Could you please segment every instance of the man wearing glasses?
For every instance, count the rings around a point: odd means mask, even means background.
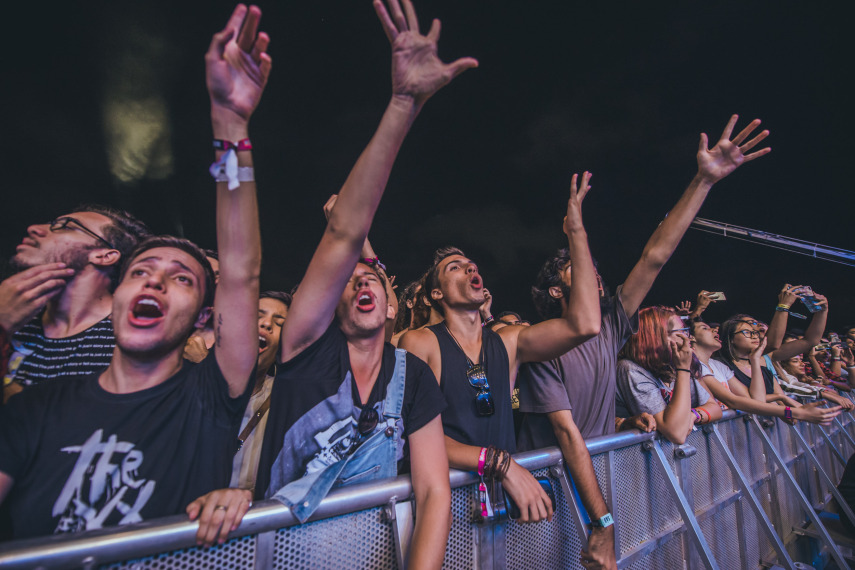
[[[596,278],[581,214],[582,200],[590,188],[588,182],[590,175],[586,172],[577,188],[577,176],[573,175],[563,228],[567,236],[577,284],[571,292],[569,300],[571,308],[563,318],[552,319],[532,326],[508,325],[494,332],[481,323],[479,309],[484,300],[484,285],[476,265],[457,248],[446,248],[438,251],[425,279],[426,286],[431,303],[444,317],[445,321],[427,328],[408,332],[401,339],[400,346],[412,352],[427,362],[439,380],[449,406],[442,417],[449,462],[452,467],[475,471],[487,479],[500,482],[520,509],[520,522],[535,522],[552,517],[553,507],[550,499],[533,476],[510,458],[516,447],[512,413],[511,396],[521,363],[554,359],[599,332],[600,316]]]
[[[329,215],[327,227],[295,295],[281,332],[279,369],[273,386],[256,487],[258,496],[277,499],[289,506],[298,519],[305,522],[332,487],[396,476],[409,465],[416,504],[416,518],[408,566],[412,568],[439,568],[442,564],[450,526],[450,487],[440,416],[446,404],[430,370],[421,360],[385,342],[385,324],[394,314],[387,295],[384,272],[376,260],[360,259],[360,254],[401,144],[426,100],[462,72],[478,63],[467,57],[446,65],[436,56],[440,22],[435,19],[428,35],[420,34],[415,12],[410,0],[374,1],[374,8],[392,46],[392,97],[376,132],[349,174]]]
[[[140,239],[148,234],[147,228],[128,213],[103,206],[83,206],[46,224],[30,225],[11,262],[18,273],[0,283],[0,327],[12,336],[14,352],[10,358],[9,371],[4,376],[4,400],[27,387],[45,380],[91,373],[108,366],[114,344],[114,334],[110,319],[113,291],[117,283],[121,264]]]
[[[112,319],[116,340],[110,364],[103,371],[38,386],[12,398],[0,418],[0,502],[8,495],[16,539],[134,523],[181,512],[192,503],[191,518],[200,518],[200,541],[250,506],[246,492],[222,498],[211,491],[228,485],[240,420],[251,391],[250,381],[259,351],[258,306],[261,247],[252,157],[248,137],[248,121],[260,100],[272,65],[266,50],[270,37],[257,31],[261,10],[238,4],[224,30],[214,36],[205,58],[216,161],[210,170],[216,178],[217,247],[223,263],[219,284],[214,288],[214,273],[202,250],[188,240],[167,236],[148,237],[129,255],[112,298]],[[217,336],[215,352],[198,365],[185,362],[183,348],[194,327],[213,310]],[[51,234],[68,239],[92,236],[69,225]],[[49,251],[55,241],[44,240],[51,228],[35,228],[36,244]],[[74,214],[91,232],[103,229],[93,216]],[[97,234],[107,242],[112,236]]]

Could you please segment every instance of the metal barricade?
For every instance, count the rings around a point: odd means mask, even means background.
[[[798,567],[798,562],[833,561],[841,568],[848,568],[844,551],[833,541],[816,511],[826,506],[835,494],[844,461],[855,451],[855,425],[849,413],[826,428],[801,423],[796,426],[726,411],[723,420],[694,431],[680,447],[649,434],[625,432],[586,441],[599,483],[614,515],[618,568],[639,569]],[[333,490],[307,524],[300,525],[287,508],[275,501],[258,501],[226,544],[208,549],[195,547],[196,524],[178,516],[78,535],[53,536],[0,545],[0,568],[60,568],[159,569],[246,568],[269,569],[316,568],[396,568],[402,566],[413,529],[412,487],[407,476]],[[554,521],[523,525],[513,521],[476,523],[477,478],[473,473],[451,470],[453,523],[446,548],[445,569],[503,568],[581,568],[578,555],[587,538],[559,449],[553,448],[516,455],[517,462],[537,475],[552,478],[556,502]]]

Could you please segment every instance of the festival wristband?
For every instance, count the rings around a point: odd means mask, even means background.
[[[792,411],[791,407],[785,407],[784,412],[784,418],[787,420],[791,420],[793,419],[792,415]]]
[[[701,423],[702,419],[701,416],[696,408],[692,408],[691,410],[692,412],[695,417],[695,422],[696,424]]]
[[[246,138],[236,142],[220,139],[213,139],[213,147],[217,150],[221,150],[226,151],[232,149],[239,151],[252,150],[252,146],[250,139]]]
[[[482,447],[480,451],[477,471],[480,477],[484,475],[485,461],[487,449],[488,448]]]
[[[387,269],[383,262],[382,264],[377,256],[373,258],[361,258],[361,262],[366,264],[370,266],[375,266],[375,265],[381,269],[386,273]]]

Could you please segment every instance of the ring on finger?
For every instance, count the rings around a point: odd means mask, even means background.
[[[214,511],[219,510],[227,510],[227,506],[223,505],[217,505],[214,509]]]

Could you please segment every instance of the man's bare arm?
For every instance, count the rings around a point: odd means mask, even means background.
[[[631,315],[637,311],[662,268],[671,256],[700,208],[713,184],[724,178],[745,162],[753,160],[770,152],[770,147],[748,154],[744,154],[768,136],[766,129],[750,140],[745,141],[761,123],[757,118],[731,140],[730,136],[739,116],[733,115],[725,128],[721,138],[712,149],[708,149],[708,136],[702,132],[697,156],[698,172],[675,206],[655,231],[647,243],[639,260],[628,276],[622,288],[621,297],[625,311]]]
[[[597,520],[610,512],[596,478],[591,458],[582,436],[573,420],[571,410],[562,410],[547,414],[557,438],[566,464],[578,491],[583,504],[591,520]],[[607,569],[616,569],[614,538],[614,527],[597,528],[593,530],[583,556]]]
[[[408,568],[440,568],[443,562],[446,545],[451,525],[451,494],[449,482],[448,464],[445,449],[445,440],[439,415],[426,425],[409,436],[412,486],[416,501],[416,521],[409,556]]]
[[[528,327],[505,327],[498,332],[504,338],[516,336],[516,357],[511,369],[524,362],[538,362],[556,358],[600,332],[601,322],[598,285],[585,229],[582,220],[582,203],[589,190],[590,173],[585,172],[577,187],[578,175],[573,175],[563,230],[568,239],[572,278],[566,314],[561,318],[553,319]]]
[[[216,359],[229,385],[230,396],[235,397],[243,393],[257,359],[257,326],[256,322],[261,258],[261,247],[255,182],[242,182],[230,191],[228,182],[217,182],[217,244],[221,266],[220,277],[216,291],[215,307]],[[205,59],[214,139],[236,142],[248,138],[248,122],[259,102],[271,70],[272,62],[266,51],[270,37],[257,31],[261,13],[259,7],[238,5],[223,31],[214,36]],[[236,152],[238,167],[253,167],[250,151]],[[217,151],[218,161],[225,152]]]
[[[323,236],[294,300],[282,332],[280,361],[288,361],[321,336],[332,320],[338,300],[356,264],[398,152],[413,122],[427,99],[466,69],[477,66],[477,61],[471,58],[462,58],[450,64],[443,63],[436,55],[440,21],[435,20],[427,36],[420,34],[414,9],[410,0],[403,0],[403,12],[398,0],[387,0],[390,10],[379,0],[374,0],[374,8],[392,46],[392,97],[376,132],[351,171],[341,190]]]

